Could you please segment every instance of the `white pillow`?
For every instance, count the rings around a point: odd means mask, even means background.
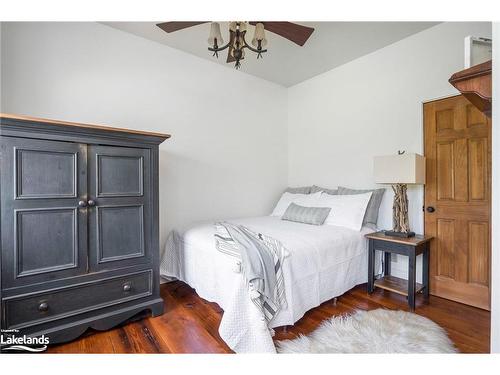
[[[361,230],[366,210],[372,194],[372,192],[353,195],[331,195],[323,192],[320,197],[314,203],[314,207],[330,207],[331,209],[330,213],[326,219],[324,224],[344,227],[358,231]]]
[[[294,203],[306,207],[317,207],[316,203],[321,196],[322,192],[318,192],[313,194],[293,194],[285,191],[281,197],[270,216],[282,216],[291,203]]]

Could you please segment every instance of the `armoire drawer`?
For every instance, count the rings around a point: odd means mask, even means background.
[[[21,328],[43,323],[54,320],[117,304],[152,295],[152,269],[132,274],[75,285],[55,290],[49,290],[38,293],[4,299],[5,319],[7,328]]]

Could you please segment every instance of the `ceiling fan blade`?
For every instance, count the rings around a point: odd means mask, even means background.
[[[174,32],[180,30],[194,26],[206,23],[210,21],[183,22],[185,21],[171,21],[173,22],[168,22],[160,23],[156,25],[164,31],[168,33]]]
[[[315,29],[313,28],[289,22],[267,21],[260,21],[263,23],[266,30],[272,32],[285,38],[299,45],[299,46],[303,46]],[[251,21],[250,24],[255,25],[258,21]]]

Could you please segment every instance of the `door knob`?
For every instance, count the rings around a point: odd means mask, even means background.
[[[428,206],[427,208],[427,212],[431,213],[435,212],[435,208],[431,206]]]
[[[95,201],[91,199],[92,200],[88,200],[88,206],[92,207],[96,205],[96,202]]]
[[[81,208],[83,208],[87,207],[87,202],[83,200],[81,200],[78,202],[78,206]]]

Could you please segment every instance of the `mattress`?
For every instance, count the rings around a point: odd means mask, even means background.
[[[225,221],[246,226],[255,232],[261,233],[279,240],[286,248],[288,252],[283,264],[285,286],[286,304],[268,327],[255,305],[251,301],[246,284],[234,258],[220,252],[215,247],[213,222],[196,225],[182,233],[172,232],[169,237],[161,261],[160,273],[164,277],[182,280],[194,288],[201,297],[209,301],[218,303],[224,312],[219,331],[222,338],[234,352],[275,352],[271,328],[286,325],[292,325],[309,310],[334,297],[339,296],[355,286],[367,282],[367,241],[363,235],[374,230],[365,227],[359,232],[346,228],[326,225],[316,226],[281,220],[279,217],[266,216],[229,220]]]

